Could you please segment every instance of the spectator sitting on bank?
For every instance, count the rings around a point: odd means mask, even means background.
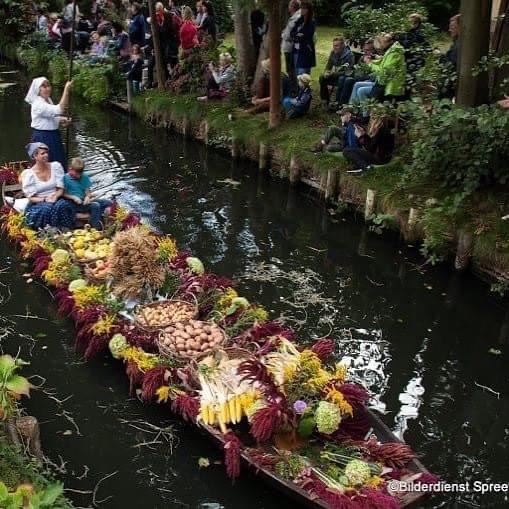
[[[128,35],[121,23],[117,22],[112,22],[112,33],[114,40],[114,46],[116,54],[120,57],[121,60],[126,60],[130,58],[131,52],[131,46]]]
[[[369,98],[372,98],[380,101],[385,99],[400,98],[405,94],[406,70],[405,51],[401,44],[394,39],[394,34],[384,34],[378,38],[379,44],[384,52],[384,55],[379,59],[368,58],[367,63],[374,75],[374,80],[355,83],[350,100],[351,104],[364,101]]]
[[[190,7],[187,6],[183,8],[182,16],[183,20],[182,24],[180,28],[180,41],[184,56],[199,44],[197,36],[197,29],[195,24],[193,20],[193,15],[192,11]]]
[[[59,26],[63,21],[63,19],[59,19],[58,15],[55,13],[50,13],[49,17],[47,29],[47,35],[49,39],[51,46],[55,48],[60,44],[61,38],[61,31]]]
[[[100,57],[102,57],[106,55],[107,48],[104,42],[97,32],[92,32],[90,39],[92,43],[90,50],[90,55],[94,55]]]
[[[107,36],[108,37],[112,36],[112,24],[109,20],[105,19],[104,15],[101,11],[97,14],[98,20],[97,26],[96,30],[101,37],[103,36]]]
[[[306,115],[309,111],[312,100],[312,92],[310,86],[312,80],[309,74],[302,74],[297,77],[299,88],[299,90],[296,98],[287,97],[283,98],[283,106],[286,112],[286,117],[289,119],[298,118]]]
[[[37,31],[43,33],[47,35],[48,33],[48,18],[47,14],[44,9],[40,8],[38,9],[37,26]]]
[[[353,109],[349,107],[344,107],[339,111],[341,122],[341,126],[332,126],[328,127],[323,138],[315,146],[311,151],[317,153],[324,152],[341,152],[346,148],[358,148],[358,139],[355,133],[355,125],[357,121],[353,116]],[[333,141],[337,139],[339,141]]]
[[[140,46],[136,44],[132,45],[132,50],[130,60],[126,65],[126,69],[125,76],[128,81],[132,83],[132,88],[134,93],[140,93],[140,85],[142,81],[143,67],[143,61],[142,52]]]
[[[256,84],[254,91],[254,95],[251,100],[252,107],[246,111],[249,113],[256,114],[270,111],[270,59],[261,61],[262,75]],[[282,86],[282,97],[289,97],[291,92],[290,87],[290,81],[287,75],[283,73],[281,74]]]
[[[358,148],[348,147],[343,150],[344,157],[355,165],[355,169],[347,171],[350,173],[361,173],[366,170],[372,165],[379,165],[386,164],[391,160],[395,145],[395,138],[390,126],[389,119],[386,115],[373,115],[370,120],[367,129],[360,123],[355,124],[355,135],[358,139]]]
[[[94,198],[91,189],[91,181],[85,171],[85,164],[81,158],[76,157],[72,159],[68,173],[63,176],[64,192],[63,197],[71,202],[75,216],[77,212],[86,213],[90,213],[90,226],[97,229],[102,229],[102,217],[104,213],[112,204],[111,200]]]
[[[217,68],[212,62],[208,64],[207,75],[207,96],[198,97],[198,101],[204,102],[210,99],[222,99],[226,97],[234,83],[236,74],[235,69],[232,63],[232,56],[228,53],[221,53],[219,59],[219,67]]]
[[[319,77],[320,89],[320,98],[326,107],[330,101],[331,90],[335,85],[342,86],[346,77],[351,74],[355,62],[355,58],[351,50],[345,43],[345,39],[341,36],[338,36],[333,39],[332,46],[333,48],[330,54],[323,74]]]
[[[370,78],[371,72],[366,63],[375,56],[374,39],[369,39],[364,42],[362,56],[359,62],[355,66],[352,75],[343,77],[343,79],[339,79],[336,94],[336,102],[340,106],[349,102],[352,92],[354,84],[361,81],[366,81]]]

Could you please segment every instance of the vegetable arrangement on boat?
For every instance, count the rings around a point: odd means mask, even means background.
[[[238,295],[231,280],[205,271],[202,261],[179,249],[173,238],[160,235],[140,223],[138,217],[114,204],[110,221],[103,234],[88,228],[70,235],[48,230],[36,233],[27,227],[22,216],[11,209],[2,209],[0,223],[7,237],[18,245],[22,256],[34,262],[33,273],[54,288],[59,312],[72,318],[76,327],[76,346],[87,359],[109,351],[114,358],[123,362],[133,393],[146,402],[155,401],[170,408],[220,441],[224,448],[227,473],[233,478],[239,475],[241,458],[269,477],[290,489],[311,506],[335,508],[402,508],[420,496],[387,490],[392,479],[411,479],[415,482],[430,483],[437,479],[416,464],[411,448],[401,442],[385,443],[378,439],[367,407],[370,397],[365,388],[349,380],[347,367],[342,363],[333,339],[321,339],[309,347],[298,344],[294,331],[269,318],[264,308]],[[93,254],[101,258],[101,279],[91,277],[90,267],[79,262]]]

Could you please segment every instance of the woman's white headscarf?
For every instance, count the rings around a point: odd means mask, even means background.
[[[39,91],[41,86],[45,81],[50,81],[45,77],[38,77],[34,79],[33,80],[26,96],[25,100],[28,104],[32,104],[39,95]]]

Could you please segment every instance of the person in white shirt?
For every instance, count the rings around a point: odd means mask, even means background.
[[[22,189],[29,202],[24,212],[27,224],[34,229],[40,229],[49,226],[64,229],[72,229],[75,222],[73,205],[67,200],[63,199],[64,189],[64,170],[58,161],[48,162],[48,146],[43,143],[31,143],[26,147],[29,157],[34,160],[34,166],[22,172]]]
[[[71,121],[64,114],[69,102],[70,91],[72,82],[67,82],[64,89],[60,102],[55,105],[51,99],[51,85],[48,79],[44,77],[38,77],[33,80],[25,99],[25,100],[31,107],[31,123],[32,131],[31,142],[42,142],[49,147],[49,161],[58,161],[66,171],[67,167],[67,162],[59,128],[60,122],[66,125]]]

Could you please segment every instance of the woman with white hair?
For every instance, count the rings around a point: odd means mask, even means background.
[[[232,63],[232,56],[228,53],[221,53],[219,57],[219,67],[216,67],[212,62],[208,64],[207,96],[198,97],[198,101],[204,102],[210,99],[222,99],[226,97],[234,83],[236,75],[235,69]]]
[[[22,190],[29,202],[25,210],[26,223],[32,228],[37,230],[49,226],[61,229],[70,229],[75,225],[74,212],[70,202],[62,198],[64,193],[64,170],[58,161],[48,162],[49,148],[44,143],[36,142],[26,146],[28,155],[35,162],[32,167],[22,172]]]
[[[66,171],[67,166],[67,162],[59,128],[60,123],[66,125],[70,122],[64,115],[69,102],[70,92],[72,82],[66,82],[62,96],[58,104],[54,104],[51,98],[52,87],[48,79],[44,77],[38,77],[33,80],[24,101],[31,105],[31,122],[32,132],[31,141],[44,143],[49,149],[49,162],[58,161]]]
[[[287,97],[283,97],[283,106],[286,112],[287,120],[304,116],[309,112],[312,100],[312,93],[310,85],[312,80],[309,74],[304,73],[298,76],[297,77],[299,89],[298,92],[297,97],[293,98]]]

